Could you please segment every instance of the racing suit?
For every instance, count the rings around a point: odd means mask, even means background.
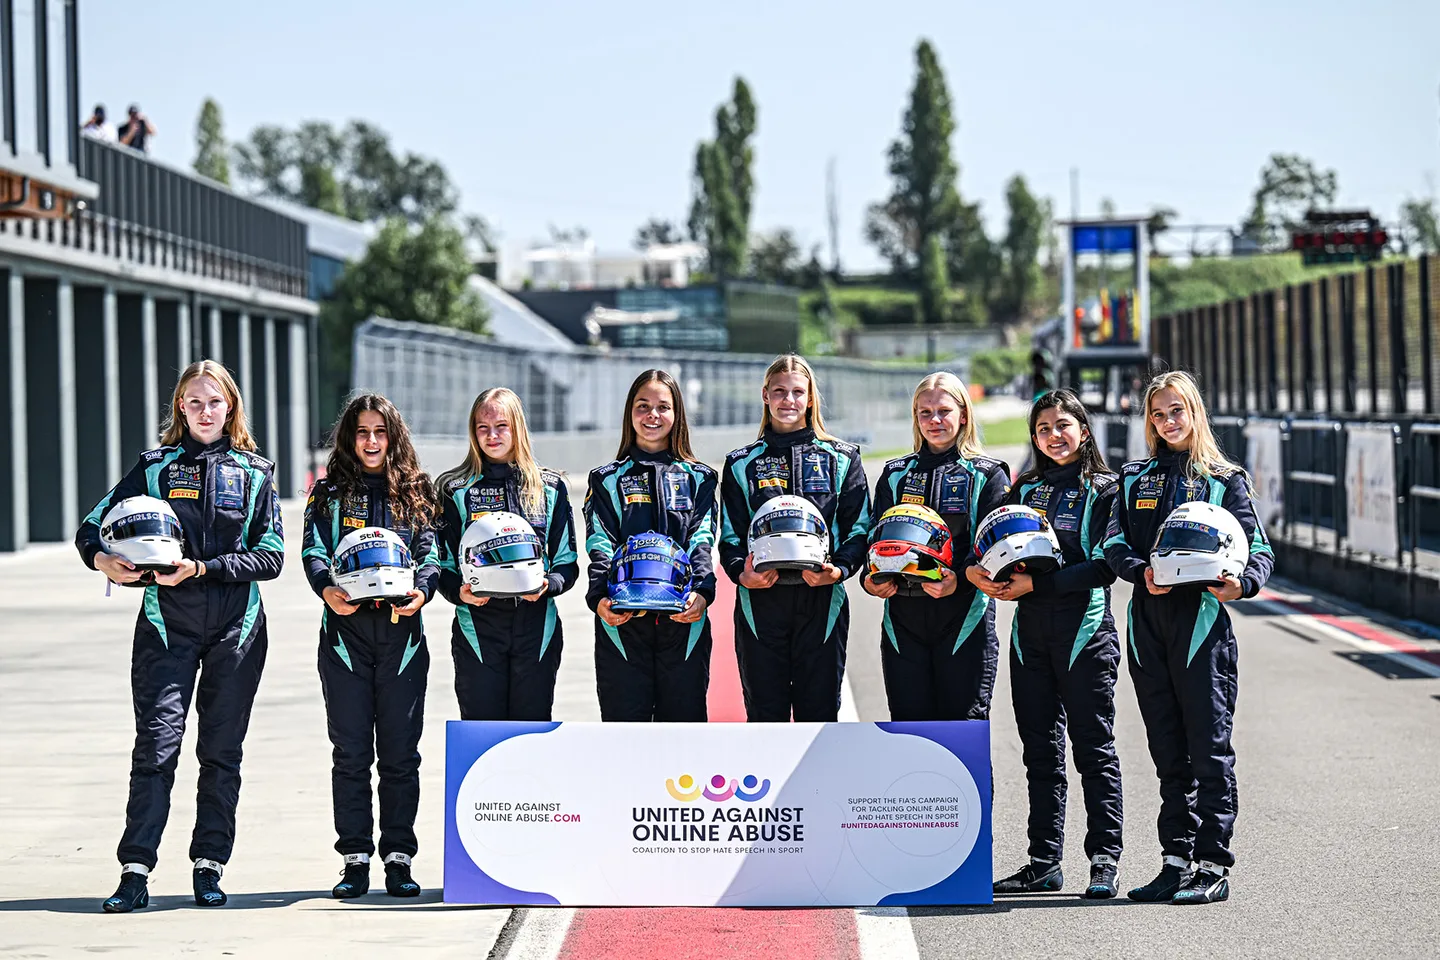
[[[563,642],[563,631],[554,600],[575,584],[579,572],[573,518],[567,486],[559,473],[542,469],[544,498],[539,510],[526,509],[520,496],[520,475],[512,464],[488,464],[480,476],[452,481],[442,493],[444,502],[441,536],[440,593],[455,606],[452,637],[456,693],[462,720],[550,720]],[[546,593],[538,602],[517,598],[493,598],[478,607],[460,600],[459,544],[466,527],[484,512],[507,511],[525,517],[545,545]]]
[[[919,585],[899,583],[897,595],[886,601],[881,640],[882,669],[892,721],[988,719],[998,657],[993,602],[966,579],[963,570],[976,562],[973,545],[976,529],[990,512],[1002,504],[1010,489],[1008,465],[984,456],[966,458],[953,448],[937,455],[927,449],[887,462],[876,485],[875,516],[898,504],[926,505],[940,514],[950,529],[957,582],[955,593],[938,599],[928,596]]]
[[[1062,549],[1063,565],[1058,571],[1032,575],[1033,591],[1019,599],[1013,622],[1010,659],[1012,702],[1023,747],[1029,792],[1029,855],[1032,861],[1059,863],[1062,858],[1067,786],[1064,733],[1068,732],[1082,782],[1087,813],[1086,856],[1104,854],[1118,861],[1122,848],[1122,800],[1119,762],[1114,743],[1114,691],[1120,658],[1118,637],[1110,609],[1110,585],[1116,578],[1103,557],[1103,542],[1118,487],[1112,474],[1083,479],[1079,463],[1047,469],[1040,478],[1018,484],[1009,500],[1045,513]]]
[[[810,721],[837,720],[845,661],[850,610],[843,581],[865,566],[871,503],[858,447],[843,441],[820,439],[810,427],[786,434],[767,430],[761,439],[728,455],[721,478],[722,506],[721,560],[727,576],[738,584],[749,554],[748,537],[752,515],[765,500],[782,495],[800,495],[813,503],[824,517],[830,534],[830,562],[840,570],[841,581],[826,587],[810,587],[796,571],[783,571],[775,586],[757,591],[738,586],[735,619],[736,651],[748,721]]]
[[[1228,613],[1214,595],[1199,585],[1180,586],[1161,596],[1150,595],[1144,577],[1161,523],[1181,502],[1206,501],[1223,507],[1235,516],[1250,539],[1250,559],[1240,578],[1244,598],[1254,598],[1271,574],[1275,557],[1258,519],[1248,478],[1242,469],[1213,470],[1209,476],[1191,472],[1188,454],[1166,449],[1158,457],[1124,464],[1104,546],[1105,559],[1118,576],[1135,585],[1128,620],[1129,666],[1160,785],[1161,807],[1157,823],[1163,854],[1188,860],[1204,860],[1228,867],[1235,861],[1230,845],[1237,808],[1237,792],[1231,736],[1238,683],[1238,648]]]
[[[153,870],[170,807],[170,795],[189,706],[194,697],[199,728],[196,749],[199,764],[196,820],[188,857],[226,863],[233,849],[243,743],[267,651],[267,628],[258,583],[278,576],[283,564],[283,529],[272,463],[254,453],[233,450],[228,436],[204,446],[187,434],[180,444],[144,451],[136,464],[81,522],[75,545],[89,568],[101,550],[100,523],[113,504],[128,497],[146,495],[164,500],[177,513],[184,535],[184,556],[205,562],[206,573],[173,586],[146,585],[134,635],[131,678],[136,727],[125,828],[117,853],[120,863],[140,863]]]
[[[621,459],[591,471],[585,503],[589,581],[586,599],[592,611],[607,597],[611,558],[630,536],[651,531],[665,535],[689,553],[692,572],[691,590],[712,604],[715,592],[712,552],[715,538],[718,474],[706,464],[676,459],[667,452],[653,453],[632,449]],[[602,721],[706,721],[711,635],[708,613],[694,624],[676,623],[667,613],[636,614],[616,629],[595,618],[595,668]]]
[[[322,613],[317,664],[326,706],[328,734],[332,743],[332,793],[337,852],[375,854],[370,772],[378,757],[381,858],[396,852],[412,857],[418,852],[414,827],[420,789],[418,746],[422,732],[429,657],[420,613],[393,621],[391,604],[361,601],[355,614],[340,617],[326,607]],[[318,597],[332,584],[331,565],[340,541],[349,533],[364,526],[390,528],[405,542],[416,565],[415,586],[429,601],[438,581],[438,551],[432,529],[395,524],[385,475],[365,475],[363,490],[348,496],[324,480],[307,504],[303,556],[307,578]]]

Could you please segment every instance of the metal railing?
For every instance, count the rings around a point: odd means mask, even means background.
[[[646,368],[666,369],[681,386],[691,427],[723,427],[757,425],[761,416],[761,380],[772,357],[763,355],[640,350],[611,351],[587,349],[558,354],[498,343],[465,332],[383,319],[370,319],[355,330],[352,381],[356,389],[381,391],[404,411],[412,433],[425,436],[464,436],[470,406],[481,390],[507,386],[521,397],[531,432],[606,431],[619,433],[628,386]],[[820,381],[826,422],[843,425],[848,439],[864,439],[869,426],[909,420],[913,389],[930,368],[873,364],[833,358],[811,360]]]
[[[99,184],[100,195],[71,220],[0,220],[0,232],[140,265],[154,266],[298,297],[306,296],[309,268],[306,226],[301,222],[230,191],[225,186],[156,162],[143,153],[86,137],[80,140],[80,175]]]

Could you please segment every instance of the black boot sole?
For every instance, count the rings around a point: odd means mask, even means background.
[[[336,899],[355,899],[364,896],[369,892],[368,887],[363,889],[357,888],[348,888],[342,889],[342,886],[337,885],[332,891],[332,897]]]

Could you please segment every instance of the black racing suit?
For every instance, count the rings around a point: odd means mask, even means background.
[[[456,694],[463,720],[550,720],[563,643],[563,631],[554,600],[575,584],[579,571],[571,506],[567,487],[560,474],[542,469],[544,499],[538,511],[524,507],[520,493],[520,475],[511,464],[490,464],[480,476],[451,481],[441,493],[444,504],[441,538],[440,593],[455,606],[452,636]],[[546,593],[538,602],[517,598],[493,598],[478,607],[460,600],[459,543],[468,524],[485,512],[508,511],[525,517],[545,545]]]
[[[713,604],[715,587],[712,553],[715,540],[718,474],[706,464],[676,459],[668,453],[649,453],[633,448],[625,457],[590,472],[585,504],[590,583],[585,600],[593,611],[607,595],[612,555],[630,536],[653,531],[668,537],[690,554],[693,592]],[[616,629],[595,618],[595,668],[601,715],[603,721],[705,721],[711,647],[709,613],[693,624],[677,623],[667,614],[636,614]]]
[[[830,532],[830,562],[840,570],[842,581],[826,587],[809,587],[796,571],[783,571],[775,586],[757,591],[738,586],[734,618],[737,657],[748,721],[800,721],[836,721],[838,713],[848,637],[849,606],[843,581],[865,566],[870,516],[870,498],[858,447],[843,441],[818,439],[811,428],[785,434],[767,430],[761,440],[728,454],[721,479],[722,509],[721,559],[726,573],[737,585],[749,555],[748,536],[752,515],[765,500],[782,495],[800,495],[813,503],[824,517]]]
[[[414,826],[419,801],[421,759],[418,748],[422,732],[429,660],[421,613],[393,621],[391,604],[363,601],[354,615],[338,616],[326,606],[322,613],[317,663],[326,707],[328,732],[332,745],[332,793],[337,852],[375,854],[370,770],[378,759],[381,858],[397,852],[412,857],[418,852]],[[386,476],[364,476],[364,490],[347,495],[323,479],[307,504],[303,555],[307,578],[318,597],[332,584],[331,563],[340,542],[352,531],[366,526],[390,528],[405,542],[416,565],[415,586],[429,602],[438,581],[438,550],[432,529],[395,524]]]
[[[988,514],[1003,503],[1010,490],[1008,465],[984,456],[964,457],[954,448],[938,455],[927,450],[887,462],[876,485],[875,517],[897,504],[927,505],[942,516],[950,529],[957,584],[954,594],[933,599],[918,585],[900,583],[897,595],[886,601],[881,640],[882,668],[891,718],[896,721],[987,720],[998,661],[993,602],[966,579],[964,570],[975,562],[973,547],[975,531]]]
[[[138,862],[153,870],[169,810],[171,790],[190,702],[194,695],[199,728],[196,749],[199,766],[196,821],[188,857],[226,863],[233,849],[243,743],[267,651],[266,619],[257,584],[277,577],[283,565],[283,529],[271,462],[254,453],[233,450],[228,437],[203,446],[187,434],[181,443],[144,452],[137,463],[82,521],[75,543],[89,568],[101,550],[100,523],[112,505],[124,498],[147,495],[166,501],[178,516],[183,530],[185,557],[204,561],[207,573],[171,587],[146,585],[134,637],[131,678],[136,727],[125,828],[117,853],[120,863]]]
[[[1250,539],[1250,559],[1240,578],[1245,598],[1255,597],[1271,574],[1275,557],[1256,514],[1248,477],[1241,469],[1230,469],[1207,476],[1191,473],[1187,454],[1166,450],[1154,459],[1125,463],[1121,475],[1122,492],[1115,500],[1104,546],[1106,560],[1119,577],[1135,585],[1129,616],[1129,666],[1160,784],[1161,808],[1157,822],[1163,854],[1187,860],[1207,861],[1229,867],[1235,860],[1229,847],[1238,804],[1231,737],[1238,684],[1238,648],[1228,613],[1213,594],[1198,585],[1175,587],[1165,595],[1151,596],[1144,581],[1150,553],[1162,522],[1178,504],[1200,500],[1220,505],[1235,516]]]
[[[1062,548],[1064,565],[1055,572],[1032,575],[1033,591],[1018,600],[1011,637],[1010,670],[1013,706],[1022,743],[1029,790],[1029,856],[1035,861],[1058,863],[1062,858],[1067,787],[1064,734],[1067,728],[1083,787],[1087,815],[1086,858],[1103,854],[1118,860],[1122,849],[1122,802],[1120,769],[1114,741],[1114,691],[1120,658],[1119,641],[1110,608],[1110,585],[1116,577],[1104,560],[1103,542],[1118,487],[1114,475],[1104,474],[1084,480],[1078,463],[1048,469],[1041,478],[1018,483],[1009,500],[1046,514]]]

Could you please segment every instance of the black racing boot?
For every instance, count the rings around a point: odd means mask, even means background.
[[[192,877],[195,903],[200,906],[216,907],[225,905],[228,898],[218,885],[223,872],[223,865],[213,860],[196,859]]]
[[[1181,858],[1167,855],[1163,859],[1163,865],[1158,875],[1149,884],[1129,890],[1128,898],[1138,902],[1169,902],[1180,889],[1190,881],[1192,874],[1189,862]]]
[[[1204,904],[1228,900],[1229,892],[1228,869],[1221,865],[1207,861],[1199,861],[1195,872],[1189,880],[1173,897],[1170,902],[1177,905]]]
[[[1088,899],[1110,899],[1118,896],[1117,875],[1118,865],[1115,858],[1102,854],[1098,854],[1091,860],[1090,883],[1083,896]]]
[[[1052,892],[1061,890],[1063,885],[1063,874],[1059,863],[1049,863],[1041,861],[1032,861],[1016,873],[993,884],[993,894],[1016,894],[1038,892]]]
[[[358,898],[368,893],[370,884],[370,858],[368,854],[359,853],[344,855],[343,879],[332,890],[332,897],[339,899]]]
[[[411,857],[400,853],[391,853],[384,858],[387,893],[392,896],[409,898],[418,896],[421,892],[421,888],[411,876]]]
[[[149,902],[148,885],[148,872],[142,872],[144,866],[127,864],[126,867],[141,866],[141,870],[125,869],[122,874],[118,888],[113,895],[102,903],[102,910],[107,913],[127,913],[133,910],[146,908]]]

